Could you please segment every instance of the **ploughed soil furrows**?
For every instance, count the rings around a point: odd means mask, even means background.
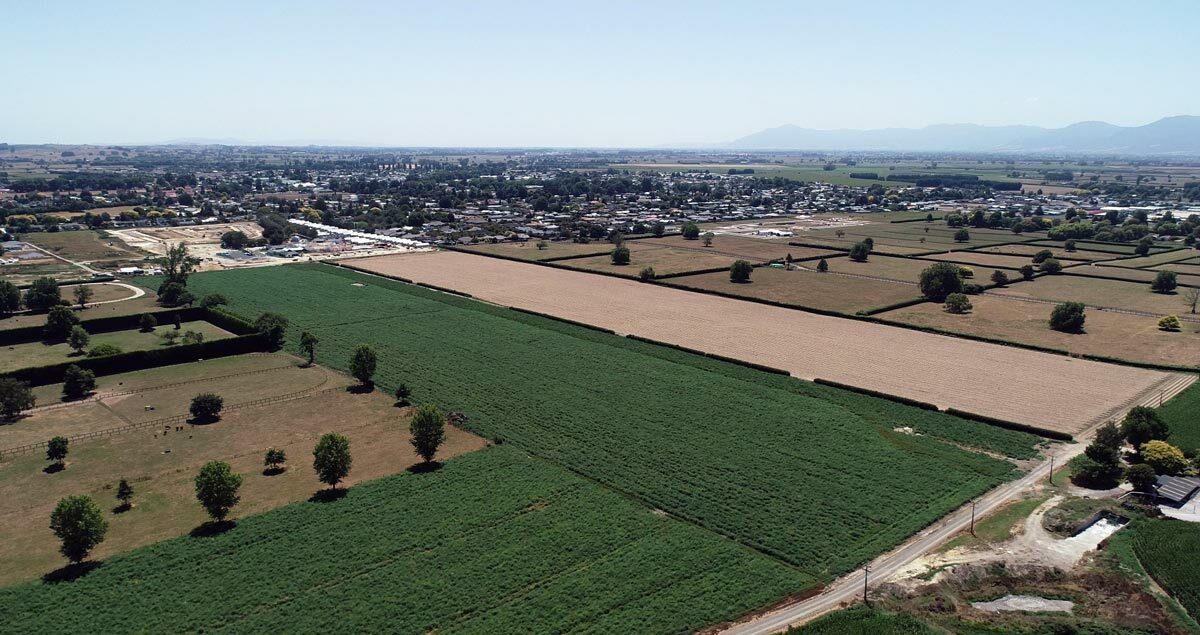
[[[826,379],[1045,429],[1075,433],[1109,415],[1114,410],[1172,378],[1167,373],[1089,361],[769,306],[608,277],[453,252],[367,258],[349,262],[357,268],[462,291],[484,301],[521,308],[785,370],[802,379]]]

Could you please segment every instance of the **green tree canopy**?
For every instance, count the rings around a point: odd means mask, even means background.
[[[349,474],[352,464],[349,440],[345,436],[335,433],[326,433],[320,438],[313,451],[314,459],[313,467],[320,481],[334,488]]]
[[[952,293],[961,293],[963,289],[959,266],[952,263],[935,263],[922,271],[919,280],[919,286],[923,295],[931,301],[942,302]]]
[[[437,406],[431,405],[422,405],[415,413],[410,423],[411,442],[416,452],[427,463],[432,461],[445,436],[445,417]]]
[[[239,491],[243,481],[242,476],[233,472],[229,464],[222,461],[213,460],[205,464],[197,475],[194,482],[197,499],[212,518],[217,521],[224,521],[231,510],[240,500]]]
[[[71,563],[79,563],[86,559],[92,550],[104,540],[108,526],[101,510],[90,497],[82,495],[61,498],[51,515],[50,527],[61,542],[60,551]]]

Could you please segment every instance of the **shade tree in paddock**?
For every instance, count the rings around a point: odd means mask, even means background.
[[[417,454],[427,463],[431,463],[438,449],[445,439],[445,416],[436,405],[422,405],[413,416],[410,425],[411,442]]]
[[[108,529],[108,523],[105,519],[101,510],[89,496],[83,495],[67,496],[60,500],[51,514],[50,528],[61,543],[59,552],[75,565],[83,562],[95,547],[103,541]]]
[[[7,420],[13,419],[25,410],[32,408],[37,402],[29,383],[7,377],[0,377],[0,419]]]
[[[0,315],[9,315],[19,310],[21,305],[21,296],[19,288],[14,284],[7,280],[0,280]]]
[[[76,285],[73,289],[73,295],[76,304],[80,310],[85,309],[87,304],[94,295],[93,289],[88,285]]]
[[[1057,331],[1068,333],[1082,333],[1086,319],[1085,304],[1077,302],[1065,302],[1055,306],[1051,313],[1049,321],[1050,328]]]
[[[374,375],[377,368],[377,356],[373,348],[366,344],[360,344],[355,349],[352,355],[350,363],[350,374],[357,379],[363,387],[368,387],[372,385]]]
[[[64,378],[62,391],[64,399],[71,400],[77,400],[93,392],[96,386],[96,379],[94,371],[71,364],[64,372]]]
[[[243,482],[243,477],[233,472],[229,463],[214,460],[205,464],[195,478],[194,483],[196,498],[211,518],[218,522],[224,521],[232,509],[240,500],[239,490]]]
[[[46,459],[53,462],[51,468],[57,470],[65,469],[65,460],[68,455],[69,441],[65,436],[56,436],[47,441]]]
[[[949,295],[963,292],[960,266],[952,263],[943,262],[933,264],[922,271],[919,278],[919,287],[924,297],[935,302],[944,302]]]
[[[199,394],[193,397],[189,409],[190,414],[196,423],[210,423],[219,419],[223,406],[223,398],[214,393],[209,392]]]
[[[1165,270],[1158,271],[1151,283],[1151,290],[1156,293],[1165,294],[1169,294],[1174,292],[1178,285],[1177,273],[1173,271]]]
[[[737,260],[731,265],[730,272],[730,281],[736,283],[746,283],[750,282],[751,275],[754,267],[748,261],[742,260]]]
[[[319,338],[308,331],[301,332],[299,346],[301,352],[306,356],[308,365],[313,365],[315,358],[315,353]]]
[[[335,433],[325,433],[318,441],[313,451],[314,460],[313,467],[318,477],[319,481],[335,489],[339,483],[347,477],[352,466],[352,459],[348,437]]]
[[[45,340],[53,342],[59,342],[67,340],[73,328],[79,323],[79,319],[71,309],[64,305],[55,305],[48,310],[44,331]]]

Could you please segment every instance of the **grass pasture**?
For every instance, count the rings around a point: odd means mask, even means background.
[[[448,461],[440,471],[404,474],[357,486],[333,502],[300,502],[261,515],[242,517],[235,528],[215,536],[178,538],[114,558],[71,584],[32,583],[0,591],[0,603],[10,607],[0,633],[23,633],[63,629],[114,633],[138,631],[485,633],[587,631],[601,633],[685,633],[737,616],[811,583],[811,577],[696,527],[649,511],[623,497],[512,448],[496,447]]]
[[[413,387],[416,402],[432,402],[469,414],[469,428],[487,438],[500,438],[628,494],[641,501],[787,561],[813,577],[827,579],[876,554],[975,495],[1014,475],[1012,465],[938,441],[944,439],[1030,457],[1036,437],[979,425],[948,416],[765,373],[388,280],[324,266],[291,266],[195,275],[188,283],[197,293],[222,292],[232,299],[232,310],[252,315],[267,307],[287,314],[294,324],[291,337],[306,329],[321,337],[320,361],[344,369],[353,345],[366,341],[380,353],[379,383],[388,390],[402,381]],[[902,423],[922,432],[922,437],[893,432]]]
[[[827,259],[830,272],[854,275],[876,277],[910,283],[915,291],[922,271],[936,263],[935,256],[928,256],[931,260],[907,258],[871,254],[866,262],[856,262],[847,258]],[[971,263],[967,265],[974,271],[973,280],[980,284],[989,284],[991,275],[996,269]],[[936,259],[955,259],[959,253],[970,253],[968,252],[956,252],[951,255],[937,256]],[[1005,273],[1011,278],[1017,277],[1015,272],[1006,269]],[[921,296],[918,289],[913,297]],[[806,267],[812,268],[812,263],[805,263]]]
[[[100,558],[189,532],[206,519],[195,499],[191,480],[202,463],[215,458],[227,461],[246,478],[236,515],[254,513],[306,498],[320,488],[309,466],[312,447],[318,435],[334,429],[349,436],[355,453],[350,483],[392,474],[418,462],[407,440],[407,409],[400,409],[383,393],[357,394],[345,390],[352,380],[321,367],[300,368],[298,358],[283,354],[237,356],[101,378],[101,399],[36,410],[13,423],[0,426],[0,448],[10,448],[60,435],[70,437],[185,413],[192,395],[212,391],[224,397],[226,407],[219,422],[203,425],[145,426],[96,438],[71,440],[67,469],[53,474],[42,473],[47,462],[41,452],[2,456],[0,463],[0,532],[7,537],[0,545],[0,585],[34,578],[63,565],[54,536],[46,529],[46,521],[56,500],[70,494],[90,494],[105,510],[115,506],[114,487],[120,478],[128,478],[135,488],[135,507],[128,512],[108,514],[111,532],[96,553]],[[482,439],[451,428],[440,456],[447,457],[482,447]],[[275,445],[288,453],[290,469],[278,475],[263,475],[262,452]],[[242,406],[256,399],[298,394],[305,394],[265,406]],[[114,388],[125,393],[104,395]]]
[[[709,269],[730,267],[739,257],[712,251],[703,251],[703,247],[697,244],[698,249],[659,245],[655,239],[647,239],[625,242],[630,251],[630,262],[626,265],[614,265],[609,254],[585,258],[571,259],[560,263],[571,268],[587,271],[610,273],[632,278],[636,278],[641,270],[646,267],[653,267],[657,276]]]
[[[1032,264],[1032,260],[1026,257],[984,253],[975,251],[959,251],[945,254],[932,254],[924,257],[929,259],[953,262],[973,267],[983,266],[995,269],[1007,269],[1006,274],[1011,279],[1020,274],[1010,270],[1017,270],[1025,265]],[[990,273],[988,278],[980,279],[980,283],[990,284]]]
[[[16,370],[22,368],[68,362],[78,357],[66,342],[49,343],[37,342],[29,342],[5,347],[5,354],[0,361],[0,372]],[[89,348],[102,344],[115,345],[124,352],[150,349],[168,346],[168,342],[161,336],[175,330],[173,324],[159,325],[153,332],[143,332],[137,329],[97,334],[91,335]],[[183,322],[180,334],[192,331],[200,333],[206,341],[234,337],[232,333],[204,321]]]
[[[148,290],[145,295],[137,298],[97,305],[89,305],[81,311],[75,304],[71,306],[80,320],[155,312],[163,309],[156,303],[156,295],[153,290]],[[43,313],[20,313],[0,318],[0,331],[11,329],[44,324],[47,316]],[[95,301],[101,301],[102,295],[126,293],[133,294],[122,287],[110,285],[91,284],[96,293]],[[60,287],[62,298],[73,303],[72,286]]]
[[[114,260],[141,260],[147,253],[127,246],[119,240],[103,232],[88,230],[75,231],[43,232],[24,234],[23,240],[43,248],[69,260],[89,263]]]
[[[1177,262],[1188,262],[1197,256],[1195,250],[1187,249],[1180,249],[1155,253],[1140,257],[1126,258],[1119,260],[1105,263],[1100,266],[1141,269],[1149,269],[1156,266],[1169,264]]]
[[[646,243],[661,246],[694,250],[700,253],[713,253],[758,263],[774,260],[782,260],[790,253],[795,260],[822,256],[829,257],[840,255],[839,251],[790,246],[786,243],[795,238],[771,239],[746,237],[726,234],[715,234],[711,247],[704,247],[700,240],[687,240],[678,235],[637,241],[628,244],[637,244]]]
[[[1044,250],[1049,250],[1055,258],[1066,261],[1078,260],[1091,262],[1109,260],[1122,257],[1122,254],[1078,248],[1074,251],[1068,251],[1060,246],[1051,246],[1031,244],[1012,244],[981,247],[974,251],[978,253],[998,254],[1022,257],[1029,263],[1034,255]]]
[[[538,249],[538,240],[530,240],[525,242],[510,242],[464,246],[463,249],[479,253],[499,255],[533,261],[541,261],[564,257],[590,254],[599,255],[610,253],[615,247],[611,244],[602,240],[583,244],[566,241],[546,241],[546,249]]]
[[[1056,302],[1081,302],[1092,307],[1105,307],[1144,312],[1160,315],[1185,314],[1188,309],[1179,293],[1164,294],[1152,292],[1149,284],[1114,280],[1105,280],[1075,276],[1054,275],[1040,277],[1003,288],[993,289],[990,293],[1015,298],[1026,298]]]
[[[915,284],[901,283],[798,269],[791,271],[761,266],[753,271],[751,283],[745,284],[732,283],[726,271],[673,278],[670,282],[674,285],[690,288],[712,290],[744,297],[769,300],[798,306],[852,314],[856,312],[919,298],[921,294]],[[841,265],[846,258],[828,261],[832,270],[835,262]],[[815,267],[810,261],[806,266]]]
[[[1200,324],[1185,321],[1181,332],[1171,333],[1158,330],[1157,318],[1091,309],[1087,311],[1085,334],[1069,334],[1051,330],[1047,324],[1053,304],[1021,301],[998,295],[989,294],[970,297],[974,309],[968,314],[956,315],[946,312],[941,304],[926,303],[879,313],[875,317],[920,327],[930,327],[954,333],[995,338],[1083,354],[1118,358],[1143,363],[1200,366],[1200,348],[1196,344]],[[1011,286],[1012,291],[1040,282],[1040,278],[1033,282],[1022,282]]]

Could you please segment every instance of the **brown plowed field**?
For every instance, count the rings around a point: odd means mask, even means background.
[[[453,252],[374,257],[349,262],[355,267],[459,290],[485,301],[532,310],[658,340],[783,369],[804,379],[823,378],[1049,429],[1076,432],[1113,409],[1171,377],[1166,373],[1099,363],[763,305],[624,280]]]

